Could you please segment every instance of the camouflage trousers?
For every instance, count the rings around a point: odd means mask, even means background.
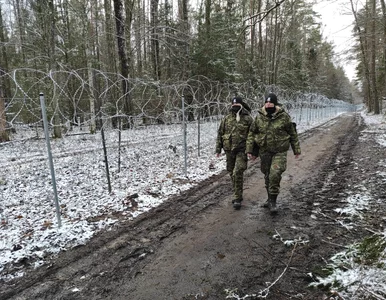
[[[268,152],[260,152],[261,166],[261,170],[264,175],[265,181],[265,186],[267,190],[270,195],[278,195],[280,191],[280,184],[282,177],[282,173],[286,170],[287,164],[287,152],[274,153]]]
[[[235,154],[230,151],[226,151],[226,168],[230,175],[233,187],[234,199],[241,200],[243,199],[243,180],[244,182],[243,175],[244,172],[247,168],[247,156],[244,152],[240,152]]]

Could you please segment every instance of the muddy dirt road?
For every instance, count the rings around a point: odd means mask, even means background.
[[[365,127],[359,114],[343,115],[319,127],[300,135],[302,154],[297,161],[290,151],[287,170],[284,174],[279,202],[279,214],[273,217],[261,205],[266,199],[263,177],[259,169],[259,160],[250,163],[246,173],[244,201],[241,210],[235,211],[231,204],[232,196],[229,177],[226,173],[210,178],[195,188],[183,193],[133,221],[122,224],[110,231],[98,234],[86,245],[63,253],[47,267],[32,271],[18,281],[1,284],[0,299],[107,299],[122,300],[183,299],[224,299],[233,292],[247,300],[267,295],[266,299],[327,299],[329,293],[307,287],[311,281],[310,272],[317,274],[331,255],[341,250],[341,246],[367,235],[360,227],[351,232],[338,225],[337,214],[332,210],[343,205],[341,201],[352,188],[377,170],[381,150],[364,131]],[[379,197],[384,197],[374,183],[372,192]],[[374,212],[374,226],[380,225]],[[285,241],[292,241],[287,246]]]

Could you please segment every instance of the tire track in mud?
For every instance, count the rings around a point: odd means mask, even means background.
[[[331,129],[332,133],[336,138],[318,158],[309,173],[309,177],[289,189],[290,199],[285,205],[285,215],[282,219],[283,226],[276,225],[270,228],[272,236],[276,227],[282,239],[296,244],[293,248],[279,244],[265,246],[257,244],[258,248],[269,254],[267,260],[278,262],[273,264],[267,263],[265,270],[253,278],[247,276],[242,285],[245,290],[244,294],[256,294],[258,284],[265,282],[272,282],[278,278],[283,269],[288,268],[282,278],[271,289],[269,299],[281,299],[285,300],[300,297],[299,299],[320,300],[328,298],[322,291],[307,289],[308,284],[314,279],[307,275],[311,272],[317,275],[321,275],[321,271],[330,255],[342,250],[342,245],[347,245],[346,241],[352,239],[352,234],[347,235],[347,230],[341,227],[335,220],[325,219],[319,214],[318,219],[312,218],[318,203],[325,210],[330,211],[339,206],[347,188],[347,183],[353,180],[348,175],[348,171],[352,169],[353,152],[358,142],[359,137],[364,127],[359,115],[355,115],[350,121],[345,123],[343,128]],[[328,123],[301,134],[301,146],[308,139],[319,136],[321,132],[334,125],[334,120]],[[302,246],[301,241],[308,241]],[[300,244],[295,243],[296,238]],[[353,234],[360,234],[358,231]]]
[[[291,189],[291,195],[300,201],[295,204],[296,208],[292,210],[294,218],[298,220],[295,226],[306,226],[304,222],[304,215],[309,216],[307,224],[310,228],[307,235],[310,242],[308,246],[297,253],[303,265],[308,266],[308,270],[315,276],[321,276],[325,275],[324,267],[331,256],[345,249],[346,246],[362,239],[369,234],[367,222],[365,227],[359,219],[352,223],[349,216],[339,214],[335,210],[346,205],[348,197],[356,192],[363,193],[362,185],[368,178],[367,172],[375,169],[379,158],[379,153],[372,156],[375,150],[373,144],[361,140],[365,126],[359,114],[352,121],[352,128],[337,140],[330,150],[332,154],[325,158],[320,172],[299,186]],[[328,294],[324,295],[313,294],[311,289],[303,299],[330,299]],[[313,282],[315,278],[309,277],[304,274],[297,274],[305,283]],[[285,299],[285,288],[277,291],[278,299]],[[381,210],[378,206],[378,211],[384,211],[385,204]],[[369,211],[371,216],[375,211]]]
[[[344,130],[345,134],[338,140],[335,143],[330,149],[331,155],[326,157],[324,162],[322,163],[323,167],[319,173],[306,184],[309,187],[303,186],[300,192],[293,189],[291,191],[296,199],[306,199],[307,204],[312,204],[318,200],[318,198],[325,197],[332,199],[340,196],[339,194],[346,189],[349,178],[346,174],[348,169],[351,170],[351,163],[353,159],[353,151],[358,142],[359,137],[364,127],[359,115],[356,115],[355,119],[352,120],[352,128],[348,131]]]

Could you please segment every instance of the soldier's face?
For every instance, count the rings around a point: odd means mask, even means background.
[[[274,104],[270,102],[266,102],[265,104],[265,108],[270,108],[276,106]]]

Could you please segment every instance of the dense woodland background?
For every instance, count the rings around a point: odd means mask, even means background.
[[[267,91],[277,91],[281,99],[293,99],[295,105],[304,105],[301,95],[305,93],[321,94],[329,98],[354,103],[361,92],[369,110],[377,114],[382,110],[381,100],[386,91],[386,11],[385,0],[367,0],[359,6],[352,0],[346,2],[354,17],[353,34],[357,42],[350,55],[358,61],[356,82],[350,82],[341,65],[337,64],[333,46],[322,36],[321,23],[313,9],[313,1],[291,0],[194,0],[15,0],[0,0],[0,78],[1,82],[0,115],[0,141],[9,141],[9,130],[17,124],[36,124],[41,121],[39,93],[43,93],[48,105],[47,109],[55,138],[62,135],[64,124],[79,124],[80,120],[87,121],[91,132],[95,132],[108,117],[114,126],[132,126],[134,118],[145,123],[163,123],[176,117],[183,101],[187,108],[189,121],[221,113],[220,105],[227,104],[230,96],[238,94],[251,103],[262,98]]]

